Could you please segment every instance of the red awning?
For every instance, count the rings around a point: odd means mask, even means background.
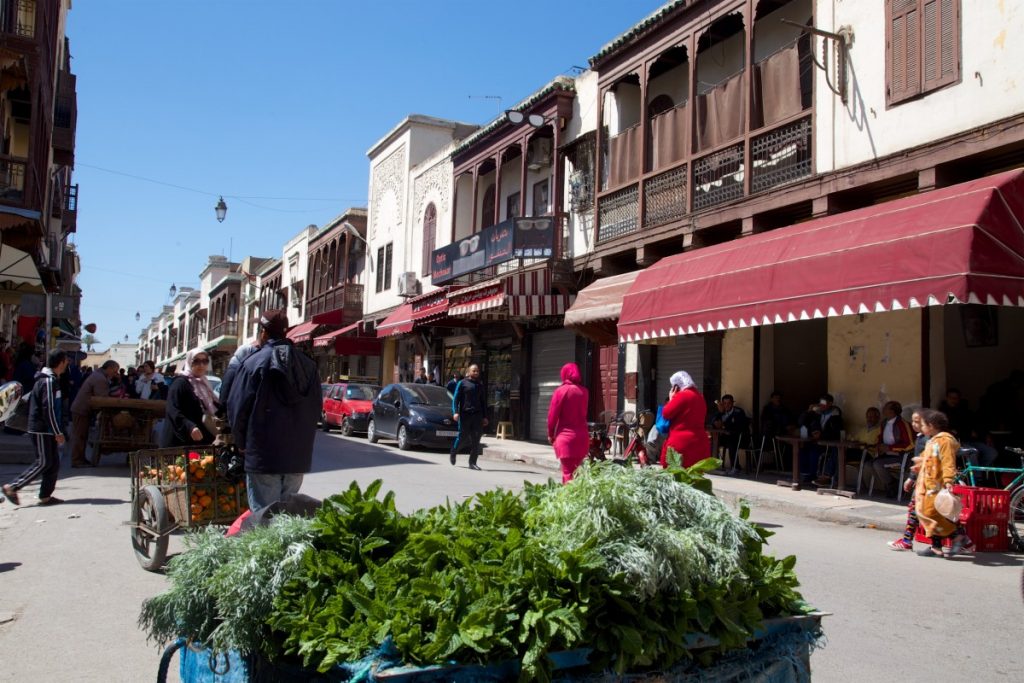
[[[287,333],[287,338],[294,343],[303,343],[310,340],[313,334],[321,325],[315,322],[303,322],[291,328]]]
[[[458,289],[454,287],[442,287],[431,292],[410,299],[409,304],[412,308],[412,318],[415,324],[419,325],[445,317],[449,308],[448,293]]]
[[[381,340],[376,337],[361,336],[363,321],[358,321],[348,326],[315,338],[314,346],[324,348],[332,348],[336,355],[350,355],[377,356],[381,355]]]
[[[314,339],[314,347],[328,347],[332,346],[335,340],[342,335],[353,333],[357,332],[363,321],[358,321],[352,324],[324,335],[319,336]]]
[[[412,307],[408,302],[400,306],[387,317],[376,329],[378,337],[395,336],[411,332],[413,328]]]
[[[641,272],[623,302],[618,331],[620,340],[631,342],[734,328],[951,303],[1024,306],[1024,170],[1017,170],[981,179],[668,257]]]
[[[628,273],[601,278],[579,291],[575,301],[565,313],[564,326],[602,345],[615,345],[618,340],[616,327],[622,307],[623,300],[640,271],[633,271]]]
[[[310,319],[317,324],[326,325],[339,325],[343,324],[344,318],[346,313],[345,309],[339,309],[341,308],[314,315]]]

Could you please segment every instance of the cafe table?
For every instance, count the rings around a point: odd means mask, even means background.
[[[837,488],[819,488],[817,492],[820,494],[828,494],[839,495],[851,498],[856,498],[856,491],[850,491],[846,490],[845,474],[846,458],[847,449],[854,448],[863,448],[867,445],[861,442],[852,440],[841,439],[839,440],[822,440],[818,441],[819,445],[829,448],[835,448],[838,453],[838,463]]]
[[[799,455],[801,445],[815,442],[814,439],[797,436],[775,436],[776,441],[784,443],[789,445],[791,450],[792,464],[792,477],[791,481],[781,480],[777,480],[777,485],[790,487],[794,490],[801,490],[799,467]]]

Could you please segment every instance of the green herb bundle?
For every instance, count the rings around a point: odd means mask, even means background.
[[[273,644],[266,621],[271,611],[274,598],[282,585],[296,575],[302,558],[313,537],[311,520],[281,514],[268,526],[261,526],[236,537],[226,538],[220,528],[205,527],[185,537],[186,551],[170,560],[167,572],[171,585],[168,590],[144,602],[139,622],[157,642],[167,642],[181,636],[220,651],[233,650],[270,653]]]

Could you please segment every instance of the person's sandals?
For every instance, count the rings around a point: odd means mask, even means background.
[[[891,550],[898,551],[908,551],[913,550],[913,545],[901,537],[896,540],[888,542],[888,546]]]
[[[16,490],[15,490],[9,485],[3,485],[2,490],[4,496],[12,503],[16,505],[20,505],[19,498]]]
[[[51,497],[39,499],[38,503],[36,503],[40,506],[50,506],[60,504],[64,502],[63,500],[52,496]]]
[[[919,550],[915,551],[917,555],[924,557],[935,557],[942,558],[944,553],[940,550],[929,545]]]

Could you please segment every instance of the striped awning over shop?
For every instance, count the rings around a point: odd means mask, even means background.
[[[376,327],[376,332],[378,337],[396,336],[408,333],[412,331],[414,324],[412,316],[412,307],[410,303],[406,303],[401,305]]]
[[[461,289],[450,293],[447,314],[451,317],[479,317],[484,313],[487,317],[516,318],[563,315],[571,303],[572,297],[549,293],[551,288],[551,277],[549,269],[539,269],[523,273],[513,274]]]

